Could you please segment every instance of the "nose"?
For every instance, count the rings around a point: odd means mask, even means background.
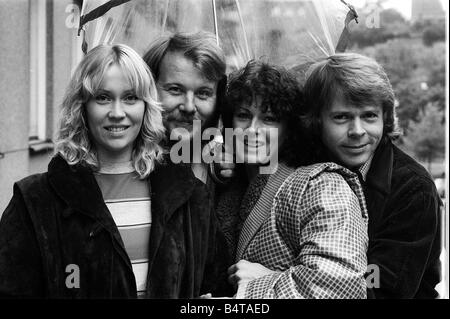
[[[187,113],[194,113],[196,109],[195,102],[195,97],[193,92],[187,92],[185,96],[184,103],[183,102],[180,106],[180,110]]]
[[[360,118],[355,118],[351,123],[348,132],[348,136],[351,137],[359,137],[363,136],[366,132],[362,122]]]
[[[123,108],[121,101],[117,101],[117,100],[112,103],[112,104],[110,112],[108,114],[109,117],[119,119],[125,117],[126,115]]]
[[[258,133],[259,127],[260,129],[260,124],[258,118],[256,117],[254,117],[251,122],[248,128],[248,131],[254,133]]]

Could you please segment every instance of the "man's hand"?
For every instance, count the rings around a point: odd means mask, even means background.
[[[240,260],[239,262],[229,267],[228,272],[229,277],[228,278],[229,283],[233,285],[236,289],[241,284],[263,276],[271,274],[276,272],[269,269],[258,263],[252,263],[248,261],[244,260]]]
[[[225,152],[225,148],[223,147],[223,143],[213,140],[207,144],[203,152],[204,152],[214,157],[214,162],[210,166],[210,170],[211,176],[216,183],[222,184],[226,184],[230,178],[234,176],[236,164],[233,161],[233,155]]]

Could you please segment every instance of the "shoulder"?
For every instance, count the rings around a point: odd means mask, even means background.
[[[363,191],[360,183],[356,174],[334,163],[321,163],[299,168],[289,176],[280,188],[275,199],[276,207],[283,212],[287,212],[289,216],[296,216],[301,219],[308,220],[312,218],[332,218],[344,221],[352,216],[367,223],[368,214]]]
[[[42,174],[37,174],[31,175],[16,182],[13,187],[13,195],[8,206],[1,217],[6,218],[7,215],[10,218],[22,218],[19,216],[24,216],[30,214],[30,208],[34,207],[39,203],[43,204],[47,201],[48,197],[43,195],[45,191],[46,186],[46,173]]]
[[[290,175],[286,181],[287,184],[296,185],[303,185],[314,184],[322,182],[327,181],[335,183],[348,183],[348,181],[353,181],[357,179],[357,175],[349,170],[335,163],[331,162],[327,162],[325,163],[319,163],[307,166],[299,167]]]
[[[294,200],[299,202],[311,199],[310,197],[319,198],[324,196],[326,197],[331,195],[334,197],[338,194],[339,196],[348,194],[352,196],[355,194],[362,198],[363,194],[357,175],[349,170],[335,163],[330,162],[328,163],[322,163],[301,167],[297,169],[288,177],[280,188],[279,194],[287,194]]]
[[[40,209],[43,207],[47,207],[49,202],[54,202],[56,195],[50,185],[48,181],[48,173],[37,174],[31,175],[15,183],[14,188],[13,195],[13,199],[21,202],[29,213],[31,214],[38,211],[41,212],[46,212],[46,209]]]
[[[20,190],[21,194],[26,194],[31,192],[33,193],[37,192],[41,192],[48,184],[48,173],[41,173],[39,174],[34,174],[24,178],[20,180],[15,183],[15,190]]]
[[[423,191],[437,194],[436,186],[431,176],[425,168],[407,154],[394,145],[393,150],[394,158],[392,174],[392,183],[394,188],[399,187],[403,188],[406,186],[412,188],[416,191]]]

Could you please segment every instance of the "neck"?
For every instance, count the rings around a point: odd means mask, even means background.
[[[99,163],[117,164],[129,162],[132,160],[132,152],[130,149],[129,151],[117,153],[110,152],[106,152],[102,151],[97,153],[97,158]]]

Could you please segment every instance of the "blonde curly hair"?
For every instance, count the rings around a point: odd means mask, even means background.
[[[100,45],[90,50],[77,67],[70,81],[63,100],[55,151],[59,154],[71,165],[80,164],[89,166],[95,170],[99,168],[95,147],[91,140],[87,124],[85,105],[101,88],[101,84],[105,74],[111,65],[116,65],[121,69],[135,91],[136,96],[144,101],[145,105],[144,118],[140,132],[135,141],[132,154],[133,165],[140,178],[147,178],[155,166],[155,162],[162,161],[164,150],[159,144],[165,137],[165,132],[162,120],[161,107],[157,100],[157,91],[153,77],[149,69],[138,53],[128,46],[120,44],[113,45]]]

